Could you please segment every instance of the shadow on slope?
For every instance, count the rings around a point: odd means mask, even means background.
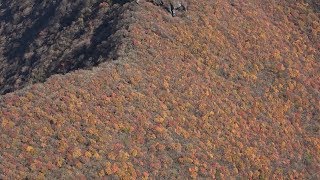
[[[10,41],[10,43],[6,49],[4,55],[9,63],[15,63],[11,61],[18,59],[18,64],[22,63],[23,57],[26,52],[27,52],[28,46],[30,44],[33,42],[41,31],[48,26],[49,23],[51,18],[56,15],[56,9],[58,8],[60,1],[59,2],[59,3],[51,3],[46,9],[42,9],[39,11],[33,11],[33,13],[27,18],[34,20],[35,20],[31,27],[26,28],[26,29],[22,34],[22,35],[12,41]]]
[[[90,68],[99,64],[109,58],[114,58],[117,46],[121,39],[125,37],[122,33],[114,33],[123,28],[125,24],[122,20],[122,15],[127,9],[122,1],[117,4],[108,4],[100,0],[92,1],[79,1],[69,2],[61,0],[50,2],[34,2],[26,3],[25,7],[9,3],[1,5],[0,14],[0,19],[2,19],[5,28],[0,28],[0,38],[5,39],[0,48],[0,94],[5,94],[24,87],[29,84],[45,81],[49,77],[54,74],[63,74],[77,69]],[[18,10],[22,11],[20,14]]]

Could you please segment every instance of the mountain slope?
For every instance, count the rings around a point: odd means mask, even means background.
[[[231,177],[275,179],[285,178],[319,179],[320,143],[319,133],[320,125],[319,113],[320,109],[319,36],[320,25],[317,1],[313,1],[308,4],[304,1],[230,1],[190,1],[188,12],[180,12],[177,17],[172,17],[164,8],[145,2],[139,4],[129,3],[117,7],[123,9],[118,16],[121,22],[129,22],[124,26],[117,26],[114,34],[120,44],[112,51],[117,54],[115,59],[101,64],[91,70],[79,70],[63,75],[54,75],[42,84],[36,84],[1,97],[0,118],[0,177],[7,178],[61,178],[80,177],[95,178],[106,176],[113,178],[220,178],[227,179]],[[108,31],[102,27],[99,32]],[[125,36],[116,36],[124,32]]]

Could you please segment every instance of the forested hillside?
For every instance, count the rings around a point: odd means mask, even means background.
[[[28,4],[9,2],[1,4],[1,56],[1,92],[7,94],[0,96],[0,179],[69,178],[163,179],[320,179],[320,153],[320,3],[315,0],[242,0],[189,0],[188,11],[179,11],[174,18],[165,7],[141,0],[139,3],[79,1],[41,1]],[[44,83],[29,84],[40,81]],[[50,8],[56,9],[51,13]]]

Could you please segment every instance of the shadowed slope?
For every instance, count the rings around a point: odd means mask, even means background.
[[[117,4],[111,5],[98,0],[90,1],[68,1],[64,0],[54,1],[44,1],[38,2],[34,0],[30,0],[23,3],[4,3],[1,8],[2,13],[0,16],[4,21],[1,22],[0,37],[2,38],[0,50],[0,93],[4,94],[36,82],[43,82],[49,77],[54,74],[66,73],[78,69],[90,68],[104,61],[108,58],[115,58],[116,46],[122,43],[120,39],[125,38],[125,31],[126,25],[121,16],[126,8],[122,7]],[[117,30],[122,30],[122,34],[115,35]]]

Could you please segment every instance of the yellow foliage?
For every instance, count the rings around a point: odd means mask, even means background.
[[[62,167],[63,163],[64,163],[64,159],[61,157],[59,157],[57,161],[57,165],[58,167]]]
[[[86,151],[85,154],[85,155],[87,158],[91,158],[92,157],[92,153],[90,151]]]
[[[187,163],[193,163],[193,159],[192,159],[188,157],[182,157],[178,159],[179,162],[184,164]]]
[[[98,175],[101,177],[105,176],[105,171],[103,169],[99,171]]]
[[[33,152],[34,150],[35,149],[31,146],[27,146],[26,149],[27,152]]]
[[[162,123],[166,120],[160,116],[158,116],[153,120],[158,123]]]
[[[94,154],[94,158],[98,160],[101,160],[102,158],[98,152],[95,152]]]
[[[120,161],[128,161],[129,157],[130,157],[129,153],[126,152],[122,150],[121,149],[118,156]]]
[[[2,119],[1,126],[1,127],[5,128],[3,127],[12,128],[15,126],[15,123],[11,121],[6,119]]]
[[[134,158],[135,157],[138,155],[138,151],[135,149],[134,148],[131,152],[131,154]]]
[[[74,158],[77,158],[81,156],[82,154],[81,149],[77,148],[73,151],[73,153],[72,154]]]
[[[281,59],[281,52],[279,50],[275,50],[273,54],[273,57],[277,60]]]
[[[109,152],[108,155],[107,155],[110,160],[115,160],[116,158],[116,156],[114,152]]]
[[[110,161],[106,162],[105,169],[106,174],[109,175],[113,174],[112,166],[110,162],[108,162]]]

